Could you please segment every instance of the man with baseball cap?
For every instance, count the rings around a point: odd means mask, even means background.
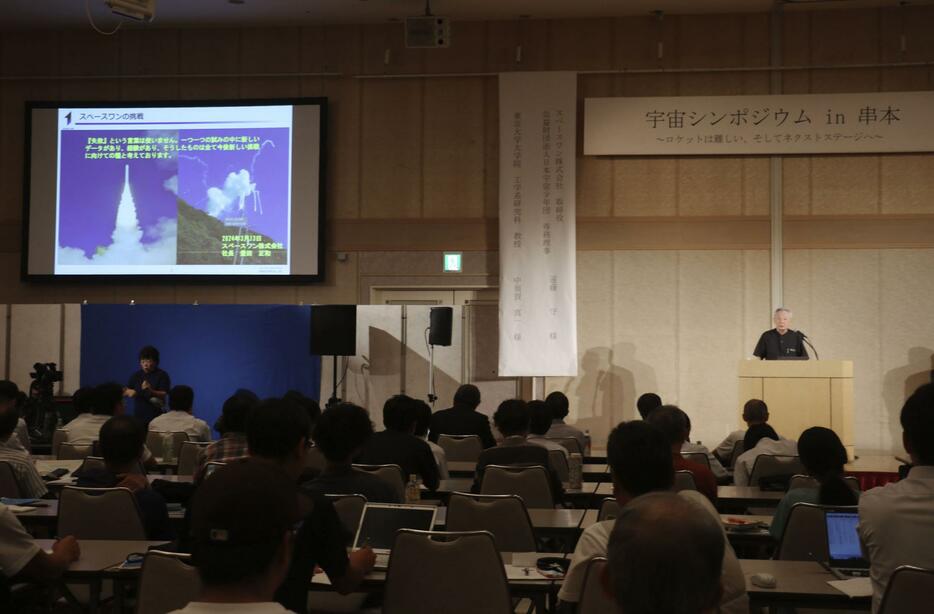
[[[287,575],[291,559],[293,530],[301,519],[296,486],[283,471],[272,464],[258,460],[249,460],[231,464],[218,470],[200,486],[193,497],[191,526],[193,562],[198,569],[203,585],[201,597],[176,613],[193,614],[249,612],[253,614],[280,614],[288,611],[274,600],[274,594]]]

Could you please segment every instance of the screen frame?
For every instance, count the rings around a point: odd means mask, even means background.
[[[52,101],[46,100],[26,101],[23,182],[23,215],[21,243],[21,262],[20,281],[25,282],[41,282],[55,284],[99,284],[103,285],[136,284],[184,285],[199,284],[222,285],[283,285],[326,282],[325,269],[326,241],[325,237],[326,207],[328,97],[257,98],[229,100],[217,99],[179,100],[74,101],[68,100]],[[129,275],[123,274],[79,275],[29,274],[30,189],[32,165],[32,117],[34,109],[85,108],[175,107],[246,106],[271,106],[275,105],[317,106],[319,111],[318,197],[317,259],[318,270],[316,274],[262,275],[180,274]]]

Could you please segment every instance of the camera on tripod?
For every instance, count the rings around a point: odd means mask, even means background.
[[[34,372],[30,373],[30,377],[34,380],[41,393],[45,389],[47,388],[51,397],[53,384],[63,380],[63,372],[58,370],[56,363],[34,363],[33,367]]]
[[[27,400],[24,409],[25,417],[33,436],[40,442],[50,441],[59,420],[58,412],[54,404],[53,398],[54,394],[53,390],[55,382],[61,382],[63,378],[63,372],[58,370],[56,363],[34,363],[33,367],[34,371],[29,374],[33,381],[30,387],[30,396]],[[33,397],[32,391],[36,392],[37,396]]]

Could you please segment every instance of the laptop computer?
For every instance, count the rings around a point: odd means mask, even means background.
[[[388,567],[389,556],[397,530],[402,529],[433,530],[438,510],[437,506],[367,503],[363,510],[353,544],[353,549],[357,550],[368,545],[373,548],[376,558],[376,569],[384,569]]]
[[[827,532],[829,556],[829,566],[835,571],[847,576],[868,576],[869,562],[863,557],[857,532],[858,516],[857,511],[826,511],[825,518]]]

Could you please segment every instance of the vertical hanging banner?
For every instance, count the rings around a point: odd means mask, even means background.
[[[500,170],[500,224],[499,376],[575,376],[577,372],[575,179],[576,143],[576,72],[519,72],[499,74]]]

